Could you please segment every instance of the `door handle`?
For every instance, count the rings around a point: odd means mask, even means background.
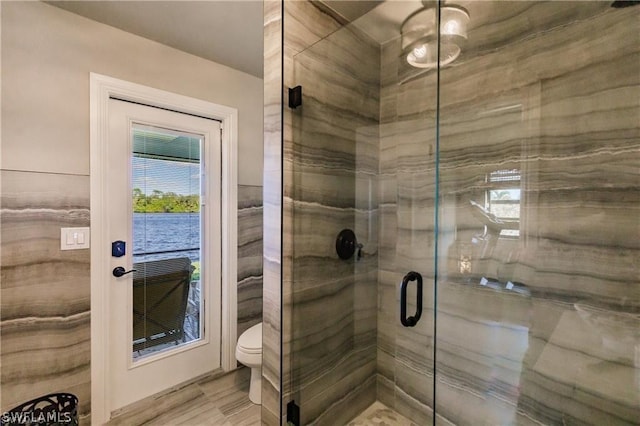
[[[119,266],[115,268],[114,268],[112,272],[113,276],[118,277],[137,271],[136,269],[132,269],[128,271],[126,271],[124,267]]]
[[[421,274],[412,271],[404,276],[401,286],[400,315],[400,319],[403,326],[407,327],[411,327],[415,326],[421,317],[422,309],[422,302],[423,280]],[[416,308],[416,312],[414,316],[406,317],[406,296],[408,283],[415,280],[417,281]]]

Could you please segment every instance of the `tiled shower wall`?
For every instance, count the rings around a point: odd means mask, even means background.
[[[257,100],[245,99],[239,107],[250,117],[254,103],[259,118],[261,80],[175,50],[77,16],[39,2],[4,2],[2,6],[2,111],[1,230],[1,304],[0,333],[1,342],[0,413],[32,398],[55,392],[71,392],[79,397],[81,419],[89,422],[90,407],[90,250],[59,251],[60,227],[90,226],[88,99],[89,70],[184,94],[232,105],[236,90],[246,94],[257,90]],[[238,190],[238,334],[262,319],[262,186],[240,175]],[[191,78],[167,79],[167,74],[194,70]],[[167,67],[167,58],[175,58],[171,63],[180,64],[180,71]],[[129,52],[146,52],[148,56],[135,54],[139,61],[130,60]],[[250,134],[240,129],[241,146]],[[246,169],[256,170],[261,165],[252,163]],[[38,22],[37,27],[28,26],[24,22]],[[155,73],[161,63],[164,73]],[[251,156],[241,156],[247,162]]]
[[[237,319],[238,323],[237,332],[238,337],[247,329],[262,321],[263,274],[262,269],[263,241],[263,227],[262,186],[238,185],[238,231],[237,236],[238,240],[237,269],[238,280],[237,285],[237,298],[238,304]]]
[[[263,207],[264,211],[263,230],[264,241],[263,250],[263,309],[262,404],[261,419],[263,424],[274,426],[279,425],[282,400],[281,373],[282,295],[281,285],[282,273],[281,267],[282,263],[282,223],[281,219],[282,199],[282,147],[281,143],[282,131],[281,97],[282,91],[282,15],[281,2],[266,0],[264,4],[264,90],[263,100],[264,122],[264,174]]]
[[[471,17],[482,15],[480,9],[498,5],[503,16],[471,30],[465,55],[441,73],[440,102],[440,209],[437,319],[436,411],[451,422],[462,424],[637,424],[640,414],[640,398],[637,329],[637,308],[640,304],[638,165],[640,161],[640,136],[639,7],[617,10],[599,2],[469,2]],[[405,268],[422,264],[428,277],[434,268],[429,254],[408,263],[414,236],[409,219],[418,214],[434,220],[434,181],[427,181],[423,193],[408,170],[424,174],[434,167],[428,133],[433,133],[435,78],[431,73],[400,86],[396,82],[398,41],[383,45],[380,165],[380,304],[378,339],[379,399],[422,425],[432,406],[432,334],[413,330],[413,339],[384,324],[397,313],[392,290]],[[499,240],[492,253],[478,254],[471,239],[484,231],[468,201],[483,201],[487,174],[498,169],[520,169],[522,178],[520,238]],[[580,304],[595,304],[601,309],[595,318],[580,310]],[[471,255],[471,272],[460,272],[460,255]],[[502,282],[498,288],[480,285],[481,276]],[[435,243],[426,239],[422,248],[433,253]],[[431,291],[426,292],[425,306],[433,306]]]

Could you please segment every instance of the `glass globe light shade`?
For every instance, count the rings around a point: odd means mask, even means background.
[[[401,29],[401,43],[403,54],[410,65],[419,68],[433,68],[437,66],[438,46],[438,36],[435,31],[436,25],[436,8],[428,7],[419,10],[407,18],[404,22]],[[469,21],[469,14],[463,9],[456,6],[445,6],[440,9],[440,66],[446,66],[455,60],[461,52],[461,46],[467,38],[467,29]]]

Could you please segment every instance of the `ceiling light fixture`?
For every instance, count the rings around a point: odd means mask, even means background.
[[[438,47],[438,36],[436,32],[437,24],[437,2],[432,0],[423,0],[423,7],[405,19],[401,27],[401,42],[403,55],[409,64],[418,68],[433,68],[437,67]],[[451,63],[459,56],[463,45],[467,38],[467,27],[470,19],[467,11],[461,7],[453,5],[449,5],[440,7],[440,65],[445,66]]]

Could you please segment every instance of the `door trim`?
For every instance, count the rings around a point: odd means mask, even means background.
[[[237,338],[237,152],[238,132],[237,109],[137,84],[90,72],[90,218],[92,236],[91,253],[91,417],[94,424],[102,424],[109,420],[111,403],[108,399],[109,371],[106,346],[108,342],[109,331],[107,287],[110,274],[104,259],[110,256],[105,200],[106,194],[106,167],[108,136],[108,102],[110,97],[218,120],[222,122],[221,148],[222,152],[222,209],[221,213],[222,257],[222,283],[221,363],[223,371],[230,371],[236,368],[235,349]]]

